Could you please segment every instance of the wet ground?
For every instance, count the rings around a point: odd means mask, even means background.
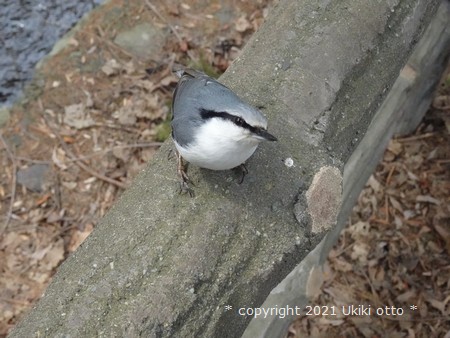
[[[0,105],[10,105],[20,94],[26,83],[32,78],[35,66],[45,55],[49,53],[55,43],[72,27],[78,22],[81,17],[104,0],[80,0],[76,1],[54,0],[37,1],[33,0],[3,0],[0,9],[0,43],[2,47],[0,51]]]

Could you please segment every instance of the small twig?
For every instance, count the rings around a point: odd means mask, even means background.
[[[364,270],[360,270],[360,273],[363,275],[370,287],[372,292],[372,295],[377,299],[372,300],[371,298],[372,301],[376,302],[377,306],[381,303],[380,298],[371,280]]]
[[[434,104],[430,105],[435,109],[443,111],[449,110],[450,109],[450,105],[444,106],[438,106]]]
[[[432,137],[436,135],[436,133],[426,133],[420,135],[407,137],[401,138],[397,138],[396,141],[401,142],[407,142],[414,141],[422,139],[424,139]]]
[[[12,179],[11,196],[10,203],[8,211],[6,218],[6,220],[2,229],[0,229],[0,235],[2,235],[8,226],[12,216],[13,209],[16,193],[16,178],[17,164],[15,160],[15,158],[1,132],[0,133],[0,139],[4,146],[6,152],[12,163]]]
[[[29,301],[24,301],[13,299],[8,298],[4,297],[0,297],[0,301],[5,302],[12,304],[17,305],[28,307],[30,305]]]
[[[176,30],[160,13],[157,9],[149,0],[145,0],[145,2],[146,4],[155,15],[168,26],[180,43],[184,42],[183,41],[182,37],[180,36]],[[188,49],[186,52],[192,61],[197,61],[196,59]]]
[[[93,176],[105,181],[118,187],[124,189],[126,189],[126,185],[116,180],[110,178],[95,171],[86,165],[81,161],[79,161],[75,160],[76,156],[71,152],[67,146],[67,145],[61,138],[60,141],[61,145],[70,158],[81,168]]]
[[[371,217],[370,216],[369,221],[372,222],[377,223],[385,225],[390,225],[390,222],[382,219],[381,218]]]
[[[31,163],[40,164],[50,164],[51,162],[52,161],[40,160],[30,159],[30,158],[19,156],[14,157],[18,160],[27,162]]]
[[[68,160],[68,162],[73,162],[77,161],[86,160],[93,157],[107,153],[116,149],[139,148],[146,148],[159,147],[164,143],[160,142],[151,142],[149,143],[141,143],[129,144],[125,144],[102,150],[97,151],[87,155],[81,156]],[[31,163],[44,164],[48,164],[52,161],[35,160],[27,157],[17,156],[16,155],[16,159],[27,162]]]
[[[388,225],[389,223],[389,202],[388,195],[385,195],[385,210],[386,214],[385,217],[385,221]]]
[[[54,197],[54,198],[56,205],[57,210],[61,210],[62,208],[61,188],[61,180],[59,172],[56,172],[56,176],[54,188],[55,188]]]
[[[346,246],[344,244],[343,248],[338,251],[335,252],[334,257],[335,258],[336,258],[353,248],[353,245],[354,247],[355,243],[350,243],[350,244]]]
[[[159,19],[169,26],[169,27],[174,34],[180,42],[182,41],[182,37],[181,37],[173,26],[169,23],[168,22],[157,9],[149,0],[145,0],[146,5],[157,15]]]
[[[115,125],[111,123],[95,123],[94,126],[108,128],[115,129],[132,133],[138,133],[140,130],[137,128],[126,127],[121,125]]]
[[[54,240],[55,242],[58,237],[62,237],[63,234],[71,230],[76,229],[80,226],[77,224],[73,224],[69,226],[65,226],[59,229],[60,230],[56,232],[49,236],[50,237],[49,241],[53,242]]]
[[[116,180],[110,178],[95,171],[91,168],[86,165],[81,161],[76,160],[76,156],[71,151],[64,140],[62,138],[50,125],[49,121],[47,121],[47,119],[44,115],[45,122],[46,121],[47,125],[55,136],[58,138],[59,142],[64,150],[70,158],[70,159],[74,161],[76,165],[90,174],[100,179],[116,186],[120,188],[125,189],[126,185]]]
[[[134,56],[123,48],[106,39],[102,40],[105,44],[105,46],[112,55],[117,61],[123,65],[124,64],[121,60],[117,54],[114,50],[115,49],[124,54],[128,57],[132,59],[134,59]]]
[[[395,163],[394,164],[390,169],[389,174],[388,172],[388,176],[386,180],[386,186],[389,186],[391,181],[392,176],[396,168]]]
[[[107,153],[116,149],[138,148],[151,147],[159,147],[164,143],[160,142],[152,142],[150,143],[144,143],[128,144],[115,146],[111,148],[97,151],[93,153],[86,155],[74,158],[69,160],[71,162],[75,161],[84,160],[90,158]]]

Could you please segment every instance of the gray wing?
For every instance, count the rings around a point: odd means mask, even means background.
[[[245,106],[245,110],[251,107],[240,99],[236,94],[227,87],[211,77],[201,72],[191,69],[185,69],[178,72],[181,76],[178,84],[174,92],[172,106],[174,119],[180,114],[182,106],[183,110],[181,114],[185,114],[186,109],[202,107],[201,108],[209,110],[222,111],[228,111],[232,109],[236,110],[240,106]]]
[[[226,95],[235,95],[229,89],[212,78],[201,72],[191,69],[184,69],[176,72],[181,77],[173,94],[172,107],[172,135],[180,145],[185,146],[194,141],[193,133],[193,129],[199,126],[203,122],[200,115],[200,109],[209,109],[216,110],[221,106],[216,104],[218,97]]]

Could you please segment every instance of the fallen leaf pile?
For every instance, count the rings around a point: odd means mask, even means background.
[[[338,242],[329,254],[328,261],[324,268],[325,278],[320,294],[310,302],[317,315],[301,315],[290,327],[288,337],[410,337],[450,337],[450,67],[428,113],[415,133],[409,136],[392,139],[375,173],[370,177],[353,211],[349,225],[342,233]]]

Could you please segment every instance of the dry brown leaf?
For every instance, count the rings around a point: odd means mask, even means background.
[[[392,205],[395,209],[401,213],[403,213],[403,210],[402,206],[398,200],[391,196],[389,196],[389,200]]]
[[[89,112],[86,108],[84,104],[80,103],[67,106],[64,109],[63,123],[74,128],[79,129],[87,128],[92,126],[96,123],[92,118]]]
[[[401,154],[403,150],[403,145],[402,143],[397,141],[397,140],[394,139],[390,141],[387,148],[388,150],[397,156]]]
[[[422,202],[431,203],[437,205],[441,204],[439,203],[441,202],[437,199],[429,195],[420,195],[416,196],[416,202]]]
[[[113,148],[112,152],[115,157],[122,160],[123,162],[127,162],[130,160],[132,153],[130,149],[124,148],[114,147],[116,148]]]
[[[358,260],[360,264],[365,264],[367,261],[370,248],[368,244],[364,243],[355,242],[355,243],[352,248],[352,251],[351,256],[352,260]]]
[[[401,294],[399,294],[396,298],[396,300],[403,303],[410,302],[415,302],[413,301],[417,299],[417,292],[414,290],[409,290]]]
[[[341,259],[338,258],[333,261],[333,266],[336,271],[340,271],[345,272],[353,271],[353,265],[350,263],[342,259]]]
[[[68,251],[70,252],[74,252],[89,235],[93,230],[93,225],[88,223],[83,231],[76,229],[72,234],[70,241],[68,245]]]
[[[45,270],[50,271],[56,267],[64,258],[64,242],[62,238],[60,238],[55,242],[53,243],[43,259],[40,263],[43,266],[45,266]]]
[[[235,28],[237,32],[244,32],[252,28],[252,24],[247,20],[246,15],[243,15],[237,19],[235,23]]]
[[[448,311],[446,311],[446,306],[450,299],[450,296],[445,299],[446,300],[441,301],[431,298],[425,299],[431,306],[437,309],[441,312],[442,315],[446,316],[450,315],[450,310]]]
[[[101,69],[107,76],[115,75],[119,73],[122,68],[122,66],[114,59],[108,59]]]
[[[68,167],[64,162],[66,162],[66,154],[64,150],[60,148],[56,147],[54,148],[53,149],[52,156],[52,160],[55,165],[62,170],[66,170]]]
[[[371,175],[368,180],[367,185],[368,185],[372,188],[375,193],[377,193],[379,192],[381,188],[381,184],[378,182],[374,176],[375,175]]]
[[[357,223],[351,225],[348,229],[351,235],[351,238],[357,240],[367,236],[369,234],[370,230],[370,226],[369,222],[358,221]]]

